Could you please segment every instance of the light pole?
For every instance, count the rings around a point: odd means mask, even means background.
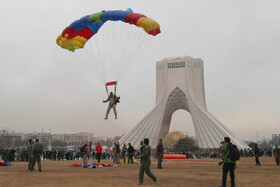
[[[15,131],[12,131],[12,138],[13,136],[12,141],[12,147],[14,147],[14,139]]]
[[[48,129],[49,133],[49,136],[48,141],[49,139],[48,145],[49,143],[48,149],[51,150],[51,137],[52,139],[51,134],[51,129]]]

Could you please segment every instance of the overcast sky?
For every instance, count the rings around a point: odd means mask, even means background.
[[[105,0],[101,1],[93,0],[21,0],[0,0],[1,47],[0,54],[0,126],[20,132],[41,131],[42,127],[49,129],[54,133],[94,132],[96,136],[115,136],[126,132],[139,122],[155,105],[156,70],[155,63],[166,57],[187,56],[203,59],[204,63],[206,101],[208,110],[237,135],[244,140],[256,140],[256,131],[259,139],[270,137],[272,133],[280,133],[280,114],[279,110],[280,102],[280,51],[280,1],[276,0],[204,0],[136,0]],[[156,36],[136,59],[119,83],[119,91],[121,95],[121,102],[118,106],[119,119],[114,121],[111,113],[110,120],[104,121],[104,117],[107,104],[101,103],[104,97],[105,89],[91,70],[82,63],[72,59],[68,52],[57,46],[56,39],[63,29],[76,19],[103,10],[124,10],[128,8],[154,19],[160,24],[162,33]],[[176,111],[172,119],[171,130],[180,130],[194,136],[194,130],[189,113],[185,111]]]

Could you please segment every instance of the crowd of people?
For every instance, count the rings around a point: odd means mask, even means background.
[[[186,156],[186,158],[189,159],[196,159],[213,158],[219,158],[220,156],[220,152],[219,148],[214,148],[212,149],[202,149],[195,151],[180,152],[179,154],[187,155]],[[254,157],[254,146],[253,149],[241,149],[239,150],[240,154],[240,157]],[[259,156],[263,156],[272,157],[273,155],[273,151],[272,149],[264,148],[259,148]],[[171,152],[169,153],[173,153],[175,152]]]
[[[114,143],[111,149],[103,150],[99,142],[95,148],[91,142],[85,144],[76,151],[66,151],[62,149],[48,151],[50,150],[43,151],[43,146],[39,141],[38,137],[34,143],[32,139],[30,139],[27,149],[20,149],[10,148],[0,149],[0,159],[4,160],[4,162],[11,161],[28,161],[28,170],[33,171],[36,161],[38,164],[38,171],[42,171],[41,166],[41,160],[47,161],[66,160],[83,160],[83,167],[87,169],[87,163],[88,159],[96,159],[99,164],[101,159],[112,159],[114,164],[121,164],[121,159],[123,159],[123,163],[132,164],[134,161],[134,157],[140,159],[139,182],[140,186],[143,182],[144,172],[155,182],[158,183],[158,178],[156,178],[150,170],[151,159],[158,159],[157,169],[162,169],[162,162],[163,156],[165,153],[162,140],[160,139],[156,149],[152,151],[151,147],[149,145],[149,139],[145,138],[141,143],[140,150],[135,150],[131,143],[126,144],[125,143],[121,149],[119,142]],[[276,144],[275,149],[265,149],[259,148],[256,143],[252,149],[242,149],[238,150],[236,146],[230,142],[230,137],[225,137],[219,149],[201,149],[198,151],[193,152],[189,151],[179,153],[186,155],[186,159],[221,158],[220,165],[223,165],[222,186],[225,186],[228,172],[230,173],[231,181],[231,186],[235,186],[235,177],[234,172],[236,168],[236,161],[241,157],[255,157],[256,165],[261,165],[259,158],[261,156],[274,156],[277,165],[279,165],[279,158],[280,150]]]
[[[116,142],[111,149],[103,149],[99,159],[112,159],[114,163],[120,163],[120,160],[124,158],[126,153],[130,155],[130,162],[132,159],[132,157],[139,158],[141,153],[141,149],[136,151],[132,145],[128,144],[129,149],[128,150],[126,144],[121,148],[119,144]],[[82,160],[82,154],[80,150],[75,150],[55,149],[47,150],[43,151],[42,156],[42,160],[45,161],[68,160]],[[20,147],[16,148],[12,147],[13,148],[0,148],[0,156],[5,157],[5,161],[6,160],[10,162],[17,161],[28,161],[28,153],[27,148]],[[177,154],[181,154],[186,155],[186,159],[192,159],[215,158],[219,158],[220,156],[218,147],[214,149],[202,149],[195,151],[177,152]],[[260,153],[258,153],[259,157],[262,156],[273,157],[273,148],[258,148]],[[255,155],[254,150],[254,146],[253,149],[240,149],[240,157],[254,157]],[[92,149],[90,159],[97,159],[96,149]],[[152,150],[152,158],[155,159],[156,157],[156,150]],[[167,150],[166,154],[175,153]]]

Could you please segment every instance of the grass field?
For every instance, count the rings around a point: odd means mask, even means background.
[[[83,186],[111,186],[115,187],[120,186],[136,186],[138,180],[139,164],[137,165],[120,164],[119,167],[87,168],[73,168],[69,165],[76,163],[82,163],[82,161],[46,161],[42,162],[42,172],[39,172],[35,165],[35,171],[31,172],[27,170],[27,163],[23,162],[14,162],[11,167],[0,167],[0,186],[6,187],[13,186],[64,186],[76,187]],[[160,179],[159,184],[155,184],[150,178],[145,175],[143,186],[170,186],[175,187],[179,186],[194,187],[199,186],[208,187],[221,185],[222,167],[217,164],[220,159],[203,159],[199,160],[188,159],[184,160],[163,160],[163,169],[161,170],[156,169],[156,161],[152,162],[151,169],[155,176]],[[277,166],[273,158],[260,157],[261,166],[256,166],[253,158],[243,158],[237,163],[236,178],[236,186],[268,187],[279,186],[280,166]],[[111,160],[101,162],[104,163],[112,163]],[[230,179],[228,175],[228,186],[230,186]]]

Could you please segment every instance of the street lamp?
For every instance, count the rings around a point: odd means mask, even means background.
[[[12,138],[13,136],[12,143],[12,147],[14,147],[14,139],[15,131],[12,131]]]

